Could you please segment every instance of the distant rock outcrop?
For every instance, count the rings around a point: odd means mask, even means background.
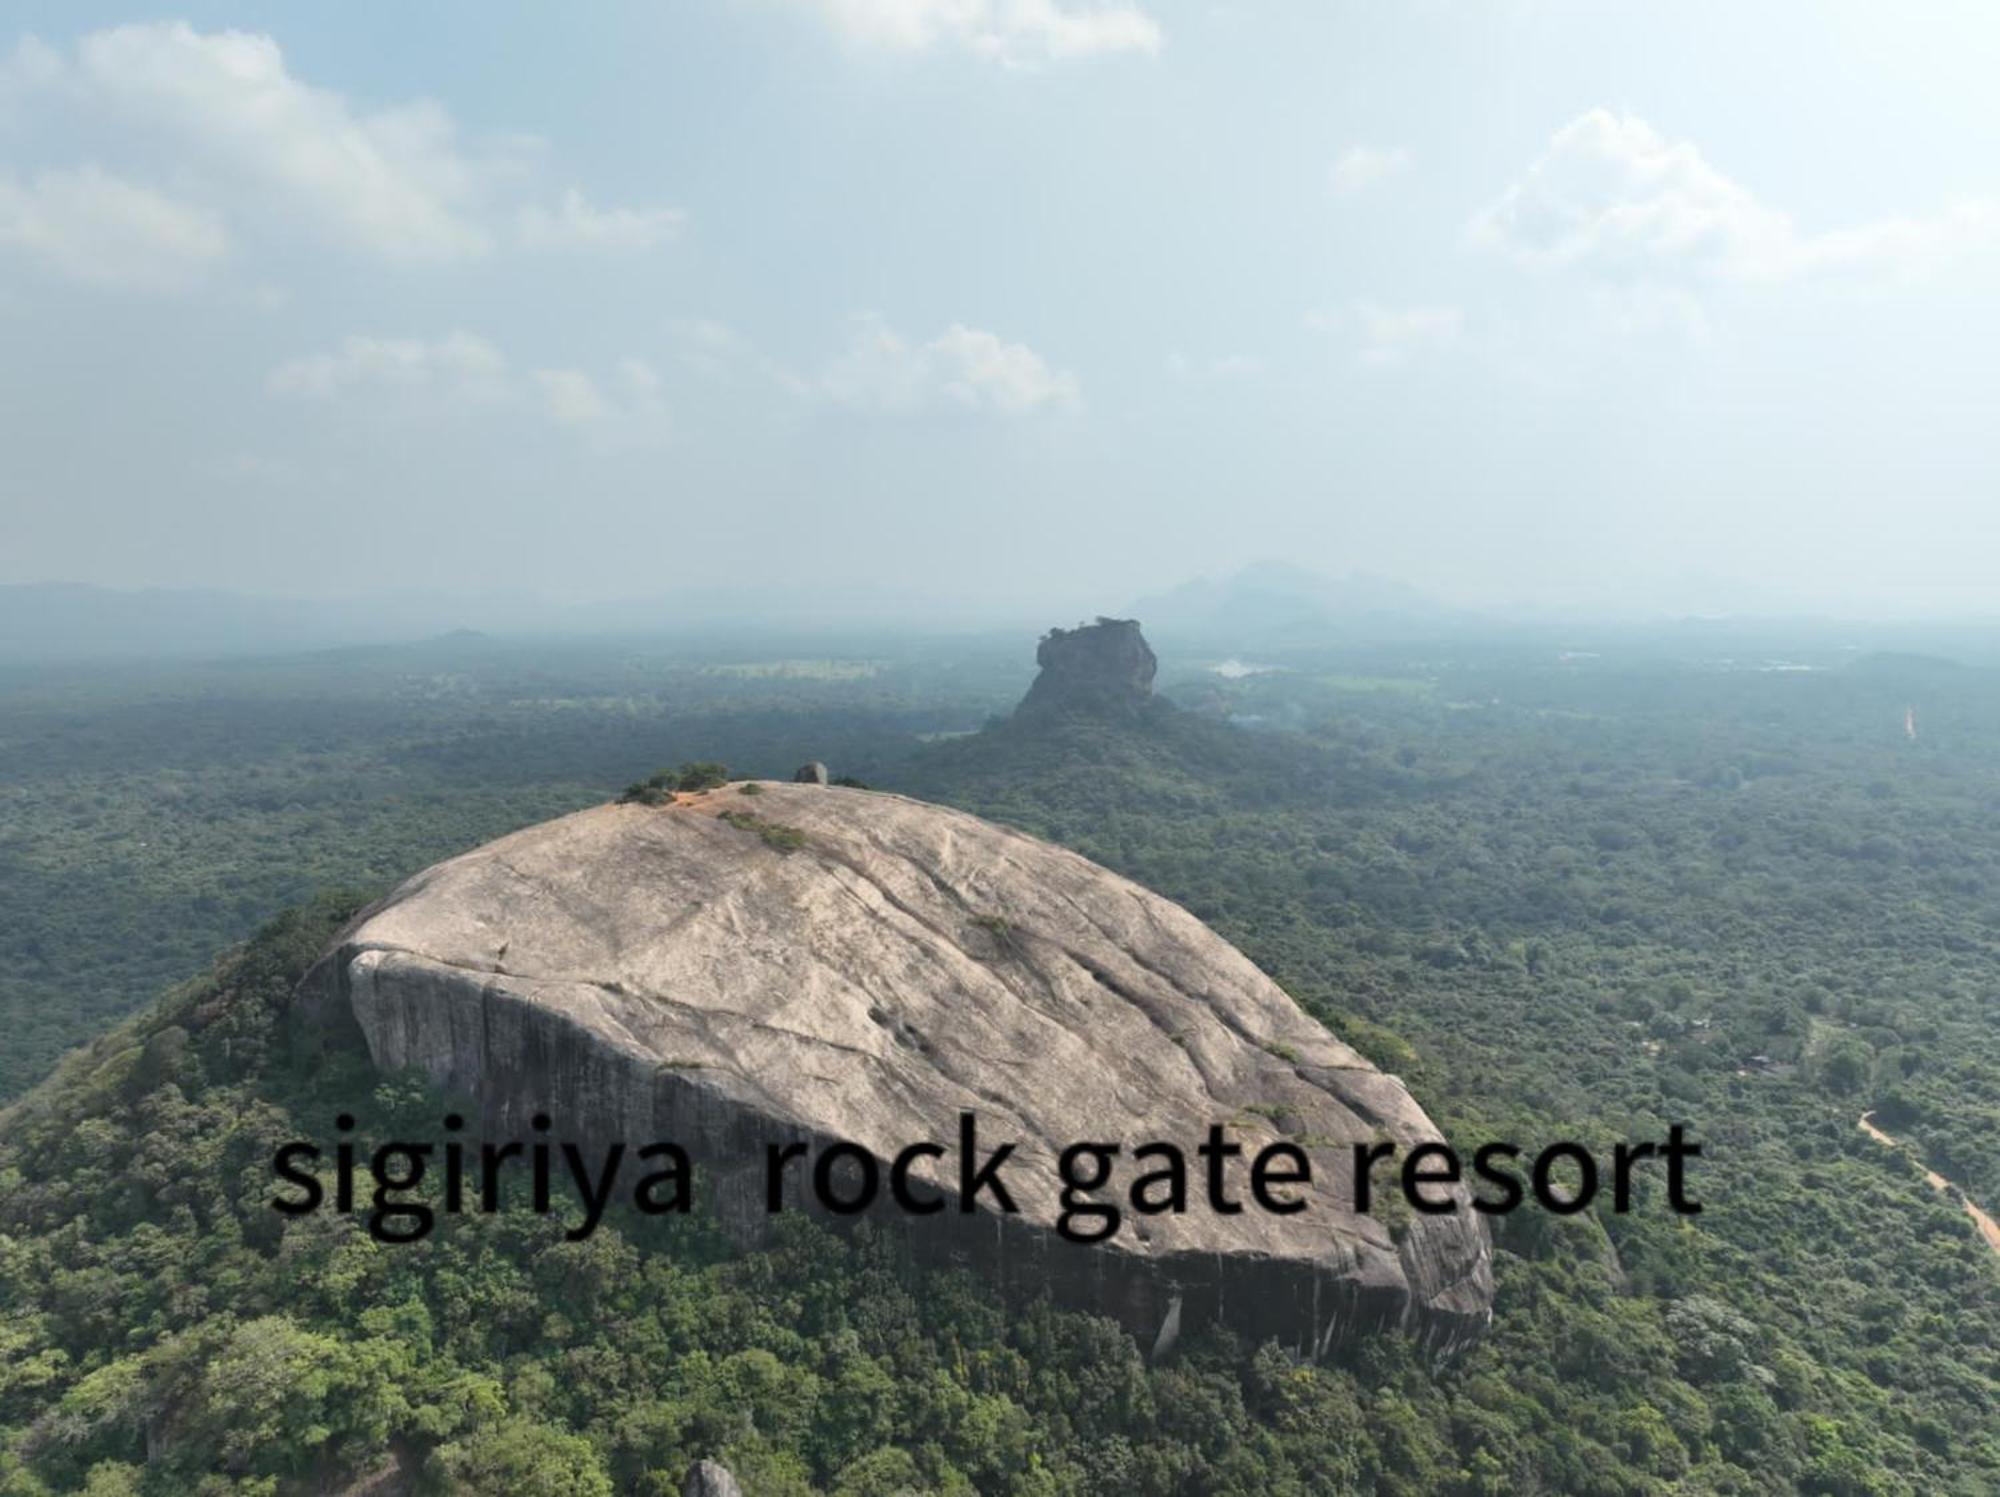
[[[762,1231],[767,1143],[852,1141],[882,1162],[919,1140],[957,1147],[962,1113],[976,1114],[979,1146],[1017,1145],[1006,1175],[1015,1213],[973,1189],[975,1211],[910,1217],[885,1206],[882,1221],[931,1261],[972,1261],[1002,1285],[1118,1316],[1152,1345],[1171,1345],[1173,1326],[1219,1315],[1251,1340],[1273,1338],[1313,1356],[1374,1331],[1401,1327],[1438,1348],[1465,1343],[1487,1323],[1492,1296],[1488,1236],[1462,1185],[1456,1214],[1413,1216],[1396,1227],[1353,1208],[1351,1146],[1360,1141],[1428,1142],[1439,1134],[1405,1089],[1304,1013],[1261,971],[1182,908],[1075,854],[956,811],[887,793],[762,781],[753,799],[731,785],[653,805],[607,804],[521,831],[418,874],[354,921],[304,982],[303,1003],[356,1025],[381,1068],[420,1067],[448,1089],[480,1099],[488,1137],[527,1138],[531,1115],[551,1113],[560,1138],[679,1142],[692,1153],[727,1224]],[[1114,1142],[1127,1150],[1102,1201],[1124,1203],[1135,1145],[1155,1139],[1183,1148],[1196,1184],[1186,1213],[1136,1216],[1096,1247],[1063,1240],[1058,1155],[1073,1142]],[[1314,1163],[1301,1214],[1207,1209],[1194,1150],[1216,1124],[1250,1157],[1280,1139],[1298,1145]],[[918,1157],[908,1178],[950,1203],[964,1186],[955,1158]]]
[[[1016,712],[1029,715],[1046,712],[1124,713],[1139,710],[1151,701],[1157,661],[1136,620],[1099,617],[1095,623],[1068,630],[1053,627],[1038,645],[1037,660],[1040,671]]]
[[[728,1469],[716,1461],[705,1459],[696,1462],[689,1470],[683,1483],[681,1497],[742,1497],[742,1489]]]
[[[825,764],[819,761],[810,761],[798,769],[793,776],[793,783],[826,785],[829,780],[829,772]]]

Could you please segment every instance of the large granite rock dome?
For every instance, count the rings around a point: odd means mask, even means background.
[[[1487,1233],[1471,1211],[1385,1223],[1350,1209],[1351,1143],[1438,1137],[1405,1088],[1313,1021],[1247,959],[1178,906],[1075,854],[955,811],[885,793],[765,781],[750,795],[734,784],[655,806],[607,804],[516,833],[421,872],[355,921],[307,979],[305,1000],[353,1018],[379,1066],[417,1066],[483,1103],[488,1127],[522,1138],[535,1111],[553,1115],[559,1135],[684,1143],[717,1186],[727,1216],[746,1227],[762,1220],[764,1143],[777,1139],[854,1140],[885,1160],[913,1140],[955,1141],[961,1111],[976,1113],[981,1144],[1017,1143],[1006,1173],[1019,1215],[887,1216],[922,1254],[968,1257],[1006,1284],[1118,1315],[1149,1340],[1195,1316],[1219,1314],[1243,1331],[1319,1355],[1361,1334],[1398,1326],[1441,1348],[1462,1344],[1486,1324],[1492,1296]],[[1187,1214],[1132,1218],[1105,1244],[1084,1247],[1058,1238],[1056,1154],[1077,1140],[1123,1142],[1129,1150],[1117,1181],[1130,1183],[1129,1146],[1160,1138],[1185,1148],[1197,1186]],[[1315,1176],[1306,1213],[1216,1215],[1202,1202],[1194,1148],[1221,1122],[1250,1155],[1280,1137],[1308,1149]],[[950,1193],[956,1166],[916,1174]]]

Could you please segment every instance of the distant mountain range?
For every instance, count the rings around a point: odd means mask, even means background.
[[[1280,644],[1325,640],[1329,633],[1360,634],[1399,633],[1468,621],[1475,616],[1440,603],[1407,584],[1359,572],[1336,578],[1285,563],[1272,561],[1253,564],[1225,578],[1194,580],[1133,602],[1129,611],[1155,636]]]
[[[1031,601],[1008,605],[862,586],[801,589],[683,588],[651,596],[568,603],[515,592],[462,596],[408,593],[333,599],[284,598],[211,590],[165,588],[126,590],[71,583],[0,585],[0,663],[278,655],[345,647],[406,644],[475,632],[500,639],[605,637],[758,640],[925,638],[1049,625],[1059,612]],[[1218,578],[1199,578],[1131,601],[1119,615],[1140,620],[1149,638],[1173,651],[1241,651],[1410,642],[1500,631],[1519,641],[1542,640],[1551,648],[1630,648],[1641,636],[1657,647],[1710,655],[1806,648],[1921,653],[2000,665],[2000,619],[1844,622],[1834,616],[1616,617],[1569,609],[1500,608],[1480,613],[1443,603],[1408,584],[1362,572],[1334,576],[1267,560]]]
[[[413,594],[322,600],[258,596],[216,590],[164,589],[121,590],[78,583],[0,585],[0,662],[282,654],[349,646],[400,643],[468,632],[507,636],[647,635],[726,630],[733,635],[908,629],[920,623],[949,630],[975,621],[949,603],[862,588],[763,596],[717,590],[685,590],[655,597],[564,604],[524,594],[458,598]]]
[[[440,631],[436,608],[259,597],[219,591],[172,589],[121,590],[78,584],[0,585],[0,659],[22,660],[277,653],[347,644],[382,643]]]
[[[572,603],[508,594],[461,598],[414,594],[338,599],[282,598],[213,590],[159,588],[126,590],[71,583],[0,585],[0,661],[261,655],[413,641],[469,630],[501,636],[629,635],[725,630],[733,634],[855,629],[932,632],[997,625],[999,616],[968,614],[966,603],[855,587],[765,597],[720,590],[682,590],[661,596]],[[1198,579],[1138,600],[1127,611],[1157,637],[1244,646],[1326,642],[1329,636],[1401,635],[1473,618],[1396,581],[1358,573],[1336,579],[1279,562],[1264,562],[1221,579]],[[1024,607],[1015,623],[1031,623],[1041,610]]]

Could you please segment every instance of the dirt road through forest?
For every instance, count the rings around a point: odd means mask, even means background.
[[[1924,1172],[1926,1179],[1933,1189],[1940,1191],[1954,1191],[1986,1241],[1996,1254],[2000,1254],[2000,1222],[1976,1205],[1950,1181],[1927,1167]],[[1904,1146],[1899,1141],[1875,1125],[1872,1111],[1861,1115],[1858,1121],[1859,1127],[1871,1137],[1884,1145],[1901,1150]]]

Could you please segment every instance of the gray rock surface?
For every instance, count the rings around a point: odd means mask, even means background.
[[[826,785],[830,777],[826,765],[819,761],[809,761],[793,774],[793,783]]]
[[[1052,628],[1036,649],[1039,673],[1016,710],[1027,714],[1052,711],[1111,713],[1134,712],[1150,702],[1158,662],[1136,621],[1100,617],[1095,623],[1070,630]]]
[[[1438,1347],[1458,1346],[1485,1326],[1492,1297],[1488,1237],[1473,1213],[1409,1217],[1395,1229],[1351,1209],[1351,1143],[1364,1140],[1428,1141],[1438,1133],[1404,1088],[1310,1018],[1251,963],[1182,908],[1077,855],[961,813],[890,794],[764,781],[754,797],[731,785],[653,806],[604,805],[515,833],[420,873],[354,921],[307,979],[301,999],[324,1014],[351,1015],[380,1067],[416,1066],[482,1102],[487,1129],[525,1139],[531,1114],[550,1112],[559,1137],[681,1142],[712,1177],[726,1219],[745,1231],[763,1226],[763,1148],[774,1139],[853,1140],[884,1160],[919,1139],[955,1144],[960,1113],[977,1114],[980,1145],[1018,1144],[1005,1175],[1019,1214],[887,1215],[921,1255],[972,1257],[1006,1286],[1117,1314],[1152,1345],[1177,1300],[1185,1319],[1214,1315],[1317,1356],[1363,1333],[1398,1325]],[[1057,1153],[1077,1141],[1120,1143],[1128,1150],[1104,1199],[1123,1202],[1134,1144],[1171,1140],[1188,1153],[1194,1200],[1185,1215],[1127,1216],[1117,1235],[1094,1248],[1059,1239]],[[1249,1156],[1282,1137],[1307,1149],[1315,1168],[1305,1213],[1217,1215],[1205,1206],[1195,1149],[1218,1122],[1246,1149],[1232,1188],[1241,1197]],[[958,1176],[952,1159],[920,1162],[913,1177],[950,1197]]]
[[[742,1489],[728,1469],[716,1461],[704,1459],[696,1462],[688,1471],[682,1487],[682,1497],[742,1497]]]

